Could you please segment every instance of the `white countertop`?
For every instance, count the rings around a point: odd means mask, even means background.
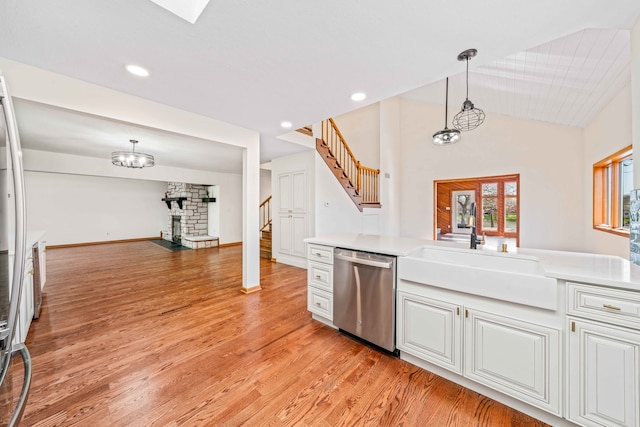
[[[361,250],[364,251],[389,255],[400,256],[407,255],[411,250],[434,241],[420,239],[400,237],[378,235],[343,233],[345,234],[339,234],[319,237],[307,238],[305,242],[349,249]]]
[[[512,249],[508,252],[537,257],[544,268],[544,276],[564,280],[601,285],[640,292],[640,267],[633,264],[627,260],[616,256],[549,250],[520,248]],[[400,237],[362,234],[345,233],[320,237],[306,238],[305,242],[397,256],[406,256],[413,250],[423,246],[438,247],[450,247],[470,250],[464,243]],[[485,253],[493,251],[490,249],[478,249]]]

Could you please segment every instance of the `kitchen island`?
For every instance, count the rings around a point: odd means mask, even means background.
[[[341,234],[308,239],[308,307],[316,320],[332,325],[332,254],[335,247],[365,251],[397,256],[396,323],[396,344],[402,359],[504,403],[552,425],[640,425],[640,268],[619,257],[558,251],[512,248],[508,254],[485,249],[471,250],[459,243],[361,234]]]

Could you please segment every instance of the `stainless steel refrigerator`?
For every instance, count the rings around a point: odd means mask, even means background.
[[[5,135],[0,135],[0,220],[0,400],[0,407],[4,413],[0,415],[0,424],[5,423],[9,426],[17,425],[20,421],[25,407],[31,379],[31,363],[29,353],[25,345],[13,343],[17,327],[24,272],[26,249],[26,210],[21,146],[11,97],[8,92],[5,78],[0,75],[0,102],[3,114],[0,120],[0,131]]]

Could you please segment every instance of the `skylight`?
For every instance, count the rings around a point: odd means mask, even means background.
[[[164,8],[172,13],[189,22],[194,24],[201,14],[209,2],[209,0],[150,0],[154,3]]]

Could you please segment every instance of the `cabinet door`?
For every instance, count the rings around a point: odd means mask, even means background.
[[[40,283],[41,289],[45,289],[44,288],[46,281],[46,241],[40,241],[39,244],[39,253]]]
[[[560,331],[557,329],[483,312],[478,310],[467,309],[465,313],[465,355],[464,376],[560,416],[560,381],[561,373],[560,344]]]
[[[581,320],[569,319],[569,419],[586,426],[640,426],[640,332]]]
[[[293,254],[293,246],[292,227],[293,219],[291,214],[286,213],[278,216],[279,226],[275,228],[277,229],[279,234],[279,253],[288,254]]]
[[[291,241],[290,245],[291,249],[291,254],[297,256],[304,257],[306,256],[304,239],[306,238],[307,220],[307,214],[293,214],[291,217]]]
[[[25,269],[18,316],[18,325],[15,334],[13,343],[23,343],[26,339],[34,313],[33,290],[33,276],[34,272],[33,268],[33,264],[30,258],[28,258],[25,264]]]
[[[290,213],[292,210],[291,178],[291,173],[288,173],[278,175],[279,204],[278,207],[278,212],[283,213]]]
[[[458,373],[462,372],[461,354],[462,344],[462,338],[460,306],[407,293],[398,292],[398,329],[397,333],[398,339],[397,347],[401,350],[432,363]]]
[[[305,170],[297,172],[291,173],[291,209],[293,213],[303,213],[307,212],[307,207],[306,198],[307,193],[306,174]]]
[[[281,173],[278,177],[279,203],[278,206],[278,222],[274,228],[278,234],[279,240],[279,245],[277,252],[283,254],[301,257],[306,257],[306,250],[304,240],[307,236],[307,225],[308,221],[307,202],[307,180],[305,171]]]
[[[306,201],[307,197],[306,171],[299,171],[280,174],[278,177],[279,201],[278,211],[282,213],[303,213],[307,211],[307,205]]]

